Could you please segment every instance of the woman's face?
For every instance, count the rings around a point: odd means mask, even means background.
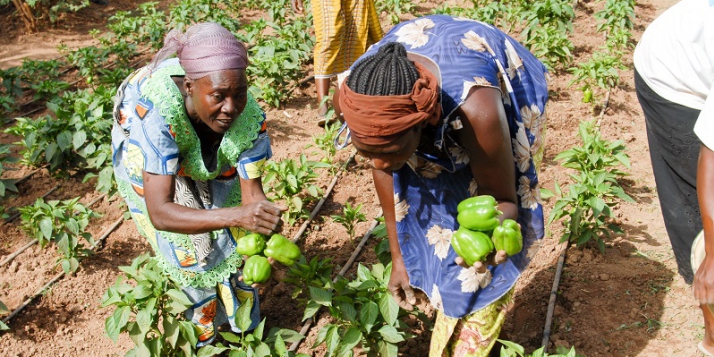
[[[186,91],[191,100],[186,106],[189,114],[193,119],[198,119],[215,132],[221,134],[225,133],[245,108],[247,101],[247,78],[245,69],[232,69],[214,72],[197,80],[186,79],[184,83]]]
[[[402,168],[418,147],[421,134],[421,125],[416,125],[387,144],[381,145],[368,145],[363,143],[357,138],[352,137],[352,142],[359,154],[368,159],[373,169],[390,172]]]

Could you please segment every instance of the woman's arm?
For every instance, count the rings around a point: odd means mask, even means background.
[[[238,207],[223,208],[208,210],[200,210],[187,207],[174,203],[175,179],[173,175],[158,175],[143,171],[144,190],[147,209],[151,221],[156,229],[180,233],[192,234],[208,232],[229,227],[239,227],[262,234],[270,234],[280,228],[282,207],[276,205],[266,200],[256,200],[260,195],[255,193],[255,182],[247,182],[247,196],[251,202]]]
[[[413,290],[410,285],[408,276],[399,246],[396,225],[393,178],[392,173],[373,169],[372,172],[375,186],[385,220],[392,259],[392,272],[389,283],[389,288],[392,295],[399,306],[410,311],[416,302]]]
[[[501,93],[496,89],[488,87],[473,87],[470,92],[465,103],[459,108],[464,128],[457,131],[460,143],[468,152],[470,159],[470,167],[478,185],[478,195],[492,195],[499,203],[499,208],[503,213],[501,220],[508,218],[516,220],[518,214],[515,178],[515,166],[506,116],[501,99]]]
[[[714,151],[702,144],[698,161],[697,176],[697,193],[701,214],[704,233],[706,256],[695,274],[693,285],[695,298],[702,304],[714,304]]]

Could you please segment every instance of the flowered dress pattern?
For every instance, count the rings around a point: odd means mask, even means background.
[[[422,290],[429,296],[431,303],[448,317],[460,318],[488,306],[509,292],[534,253],[544,234],[542,207],[539,194],[537,170],[542,154],[545,124],[545,106],[547,99],[546,69],[531,53],[516,41],[492,26],[477,21],[434,15],[402,23],[393,28],[384,38],[369,49],[365,56],[374,55],[383,44],[396,41],[404,44],[408,52],[414,53],[433,61],[440,69],[441,99],[444,120],[442,126],[430,128],[433,148],[443,153],[439,157],[430,155],[419,149],[403,168],[394,173],[394,182],[398,239],[411,285]],[[456,206],[463,199],[478,194],[478,188],[471,172],[467,152],[452,139],[455,130],[460,129],[460,119],[455,113],[473,86],[492,87],[500,90],[508,122],[515,160],[519,218],[524,239],[524,251],[496,267],[490,267],[491,277],[480,276],[473,268],[465,269],[453,263],[457,256],[450,245],[451,237],[458,228]]]
[[[185,112],[183,97],[171,77],[185,75],[176,58],[164,61],[151,71],[148,67],[141,68],[128,77],[118,90],[114,112],[115,121],[112,132],[113,166],[119,191],[126,203],[140,233],[145,236],[155,252],[160,265],[168,276],[181,287],[195,305],[184,313],[196,326],[199,336],[199,346],[210,343],[216,336],[215,327],[229,322],[234,331],[239,332],[234,323],[234,316],[238,307],[248,299],[253,301],[251,316],[254,326],[260,321],[260,315],[257,291],[238,281],[243,258],[235,250],[235,240],[246,233],[241,229],[233,228],[210,232],[211,249],[201,262],[188,235],[156,230],[150,222],[144,198],[142,171],[162,175],[171,175],[206,186],[209,198],[205,209],[236,206],[241,204],[240,178],[251,179],[259,177],[260,166],[272,155],[269,139],[265,130],[265,115],[250,95],[246,109],[234,123],[212,155],[202,153],[199,140]]]

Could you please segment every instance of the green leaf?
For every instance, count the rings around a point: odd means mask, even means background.
[[[250,316],[253,303],[252,297],[244,301],[238,309],[236,313],[235,320],[236,327],[237,327],[242,331],[246,331],[250,328],[251,320]]]
[[[70,147],[72,139],[72,134],[68,131],[62,131],[57,137],[57,144],[59,147],[61,151],[65,151]]]
[[[321,305],[326,306],[332,306],[332,300],[333,296],[332,292],[322,289],[316,287],[310,286],[310,296],[311,300]]]
[[[217,355],[222,353],[227,350],[229,350],[229,348],[225,347],[218,347],[210,345],[206,345],[198,350],[198,352],[197,356],[200,357],[209,357]]]
[[[182,337],[192,346],[196,346],[198,339],[197,331],[193,323],[186,321],[179,321],[179,327]]]
[[[382,315],[386,321],[389,325],[394,326],[397,320],[399,311],[399,306],[391,296],[390,294],[385,293],[380,296],[378,302],[380,311]]]
[[[45,217],[40,221],[39,226],[43,236],[48,240],[51,240],[52,236],[53,226],[53,222],[51,218],[47,217]]]
[[[341,343],[340,354],[345,352],[350,351],[361,341],[362,337],[362,333],[359,329],[355,327],[350,327],[345,333],[342,339]]]
[[[179,321],[174,317],[170,315],[165,315],[163,319],[162,323],[164,331],[164,338],[168,341],[172,348],[176,348],[176,344],[180,335],[179,330]]]
[[[136,317],[136,322],[139,328],[142,333],[146,333],[151,329],[152,319],[151,312],[146,310],[147,309],[142,309],[137,312]]]
[[[81,130],[74,133],[72,143],[73,141],[73,146],[74,150],[78,150],[86,142],[87,136],[86,132],[83,130]]]
[[[379,352],[381,357],[397,357],[398,355],[398,349],[396,345],[389,343],[385,341],[380,341],[378,342]]]
[[[363,305],[360,311],[360,321],[365,328],[367,332],[370,332],[376,321],[379,313],[379,308],[376,303],[372,301],[369,301]]]
[[[318,312],[322,305],[319,304],[311,300],[311,301],[308,302],[306,307],[304,313],[302,321],[304,321],[312,317]]]
[[[391,343],[398,343],[404,341],[403,336],[399,333],[395,327],[387,325],[383,325],[378,331],[384,340]]]
[[[105,330],[112,341],[116,343],[119,335],[123,327],[125,327],[128,321],[131,311],[129,306],[124,306],[116,309],[112,315],[106,319],[105,324]]]

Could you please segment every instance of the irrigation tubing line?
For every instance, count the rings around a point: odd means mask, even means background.
[[[43,294],[46,290],[63,277],[66,273],[63,271],[58,273],[55,277],[43,286],[34,294],[26,300],[16,309],[9,315],[2,320],[6,325],[9,321],[9,320],[15,316],[31,303],[35,298]],[[94,248],[91,250],[96,251],[99,249],[100,243],[110,235],[124,220],[123,215],[117,219],[105,232],[97,241]]]
[[[335,278],[333,279],[333,283],[335,283],[339,276],[343,276],[351,267],[355,261],[357,257],[361,252],[372,233],[375,228],[379,223],[378,219],[374,219],[370,227],[346,263]],[[313,318],[308,319],[302,327],[299,333],[304,336],[306,336],[310,329],[314,320],[314,315]],[[299,346],[301,341],[293,342],[288,350],[292,352],[295,352]],[[381,209],[377,216],[378,217],[382,216],[382,212]],[[317,315],[317,312],[314,314]]]
[[[331,183],[328,187],[326,192],[323,196],[319,201],[311,213],[308,219],[301,225],[300,229],[296,233],[291,240],[293,242],[297,242],[320,210],[322,206],[331,193],[337,183],[338,179],[341,175],[346,169],[349,164],[354,158],[356,154],[355,150],[341,168],[339,173],[334,177]]]
[[[17,185],[27,180],[35,174],[49,165],[46,164],[42,166],[29,173],[23,177],[15,181],[14,184]]]
[[[567,252],[568,240],[560,244],[561,251],[559,257],[552,287],[547,311],[546,320],[542,341],[541,345],[545,347],[545,351],[547,351],[549,342],[554,311],[560,279],[561,277]]]
[[[35,238],[35,239],[23,246],[3,260],[4,261],[0,262],[0,267],[4,266],[10,262],[16,257],[33,245],[37,243],[38,243],[38,239]],[[102,195],[94,199],[94,200],[87,204],[87,207],[90,207],[100,200],[106,196],[106,194],[102,194]]]
[[[13,221],[18,218],[21,214],[20,212],[17,212],[15,213],[6,219],[5,218],[5,223],[8,223]],[[58,184],[56,185],[45,193],[45,194],[41,196],[41,198],[45,198],[55,191],[60,187],[60,184]]]
[[[604,116],[605,112],[609,105],[610,98],[612,89],[612,87],[610,87],[607,92],[606,97],[605,99],[597,121],[597,127],[600,127],[600,124]]]

